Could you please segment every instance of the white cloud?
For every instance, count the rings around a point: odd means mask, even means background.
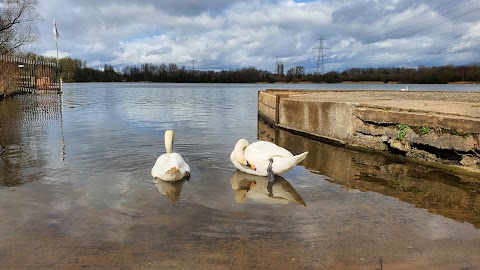
[[[125,1],[104,1],[42,0],[38,11],[45,20],[39,26],[42,42],[33,48],[35,52],[49,56],[55,48],[52,35],[52,21],[55,16],[60,33],[59,50],[65,55],[87,61],[88,65],[93,67],[111,64],[117,67],[142,63],[190,65],[194,58],[196,69],[233,69],[252,66],[273,71],[276,56],[285,63],[287,69],[296,65],[302,65],[314,71],[318,54],[316,40],[321,36],[325,37],[325,70],[340,70],[352,67],[375,66],[385,66],[466,64],[480,60],[480,51],[478,53],[479,19],[471,13],[480,8],[480,4],[463,0],[445,4],[439,0],[423,4],[413,0],[399,1],[386,0],[368,1],[340,1],[328,0],[299,3],[289,0],[245,1],[209,0],[203,1],[181,0],[154,1],[150,0]]]
[[[44,52],[44,54],[42,55],[49,57],[57,57],[57,51],[55,50],[51,50]],[[70,57],[71,55],[70,53],[61,51],[58,51],[58,56],[59,58]]]

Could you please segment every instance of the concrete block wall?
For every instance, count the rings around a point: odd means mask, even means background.
[[[311,95],[302,95],[298,92],[292,91],[268,91],[265,93],[259,92],[259,114],[278,127],[303,133],[349,146],[394,153],[424,161],[459,166],[480,174],[480,107],[477,102],[480,98],[480,94],[460,93],[453,97],[466,100],[464,102],[437,99],[437,93],[409,93],[405,97],[391,91],[378,91],[373,94],[369,91],[345,91],[341,92],[325,91],[318,91]],[[398,125],[403,125],[403,136],[399,136],[400,129]],[[304,94],[313,93],[305,90]],[[448,92],[445,97],[450,97]]]
[[[349,140],[353,136],[352,115],[353,105],[346,103],[303,101],[288,99],[281,99],[279,106],[279,126],[286,128],[308,133],[313,135],[344,142]]]

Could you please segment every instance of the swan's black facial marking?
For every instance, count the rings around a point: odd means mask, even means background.
[[[247,161],[247,165],[246,166],[251,169],[255,171],[256,169],[256,167],[255,166],[251,164]]]

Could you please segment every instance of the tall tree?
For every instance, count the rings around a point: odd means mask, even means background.
[[[22,46],[32,43],[37,40],[38,36],[37,35],[38,31],[35,24],[39,17],[39,16],[36,10],[37,4],[37,0],[0,0],[0,54],[8,54],[16,50]]]

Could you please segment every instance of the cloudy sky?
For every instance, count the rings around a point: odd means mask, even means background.
[[[86,61],[89,67],[99,67],[108,64],[118,68],[128,65],[147,63],[174,63],[191,68],[207,70],[235,69],[251,66],[273,72],[277,58],[285,64],[285,70],[300,64],[313,73],[316,69],[319,56],[323,50],[325,72],[356,67],[409,67],[441,65],[461,65],[480,61],[480,0],[437,0],[427,1],[405,0],[328,0],[306,1],[280,0],[250,1],[224,0],[83,0],[39,0],[39,12],[42,19],[38,24],[41,39],[39,43],[26,48],[39,54],[52,56],[56,54],[52,27],[55,16],[60,37],[58,41],[59,54]],[[324,49],[320,50],[322,36]]]

